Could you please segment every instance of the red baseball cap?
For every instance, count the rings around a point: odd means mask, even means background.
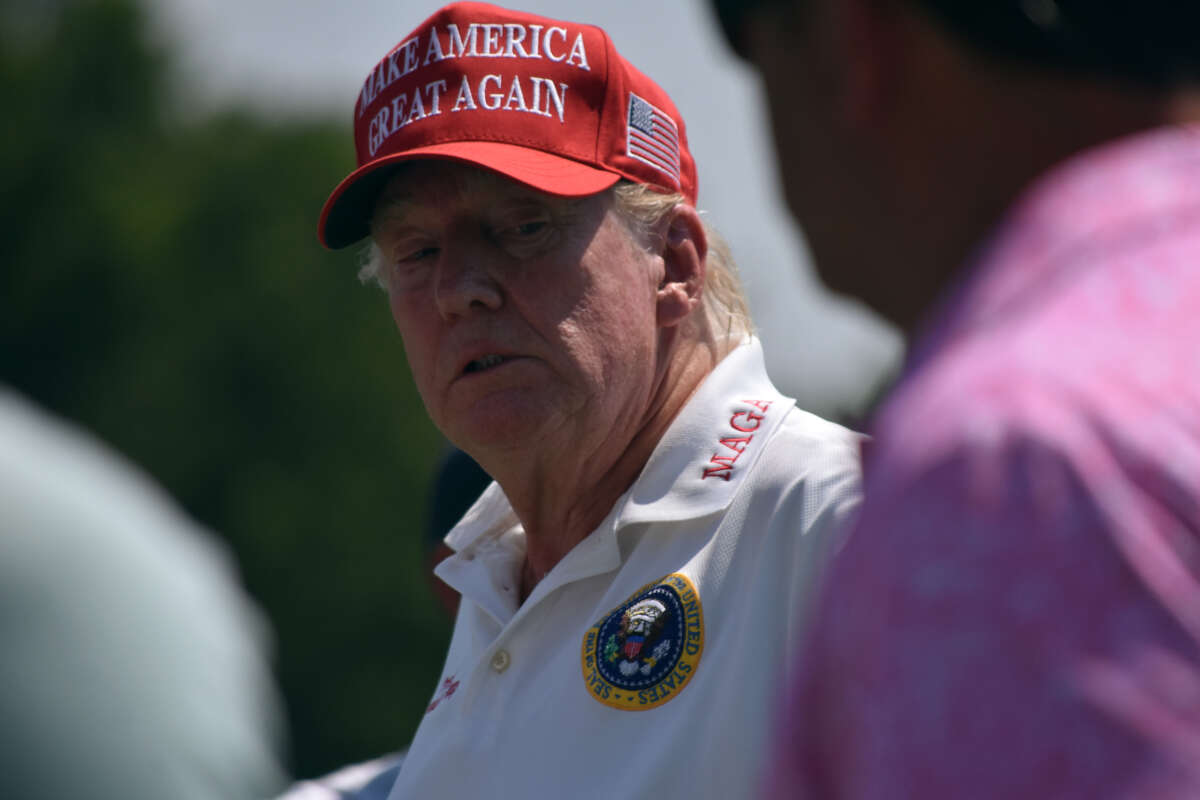
[[[601,28],[517,12],[482,3],[465,2],[448,5],[431,16],[385,56],[368,75],[355,106],[354,122],[357,168],[335,188],[323,207],[317,232],[324,246],[336,250],[368,237],[372,205],[395,164],[416,159],[446,159],[480,166],[552,195],[579,196],[601,192],[623,178],[666,192],[679,192],[695,205],[698,183],[682,119],[666,92],[622,58]]]

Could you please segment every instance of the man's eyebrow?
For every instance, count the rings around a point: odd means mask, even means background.
[[[542,208],[563,221],[576,218],[589,196],[565,196],[551,195],[533,190],[514,189],[503,185],[498,179],[485,174],[469,175],[460,191],[478,196],[485,193],[497,206],[511,209],[529,207]],[[370,220],[370,229],[374,232],[391,225],[403,224],[410,215],[428,205],[430,201],[421,192],[419,186],[391,187],[378,198]]]
[[[386,224],[400,222],[414,210],[422,205],[413,192],[405,192],[391,192],[379,198],[371,215],[370,226],[373,231]]]

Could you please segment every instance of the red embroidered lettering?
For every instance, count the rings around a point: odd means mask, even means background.
[[[733,465],[739,456],[729,456],[713,455],[709,462],[719,466],[705,468],[702,479],[706,479],[710,477],[720,477],[727,481],[730,479]]]
[[[743,411],[738,411],[731,417],[730,424],[733,429],[740,432],[747,432],[751,433],[757,430],[761,421],[764,417],[762,415],[751,412]],[[738,419],[743,417],[749,422],[754,422],[752,427],[739,424]]]
[[[752,441],[752,436],[744,437],[729,437],[720,439],[720,444],[730,449],[739,454],[743,452],[748,444]]]
[[[732,471],[736,462],[745,451],[753,439],[753,432],[758,429],[773,401],[761,400],[742,400],[741,402],[756,409],[761,413],[743,410],[734,412],[730,419],[730,425],[736,432],[751,434],[744,436],[728,436],[719,438],[719,445],[732,451],[732,455],[713,454],[709,462],[712,466],[705,466],[701,479],[719,477],[727,481],[731,479]]]
[[[768,411],[772,401],[756,400],[742,400],[743,403],[753,406],[761,411],[765,413]]]
[[[440,703],[453,695],[461,683],[452,676],[443,681],[435,695],[434,699],[429,704],[426,711],[427,714],[436,709]]]

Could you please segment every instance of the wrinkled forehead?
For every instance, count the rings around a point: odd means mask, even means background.
[[[390,177],[375,202],[371,223],[373,231],[384,224],[408,218],[422,211],[435,212],[441,210],[471,206],[482,208],[510,208],[523,205],[542,206],[552,210],[567,211],[589,198],[566,197],[548,194],[494,172],[468,164],[445,160],[417,160],[400,165]]]

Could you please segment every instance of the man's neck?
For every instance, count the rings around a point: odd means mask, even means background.
[[[683,343],[668,367],[657,377],[656,389],[639,422],[620,430],[590,430],[586,439],[569,442],[538,441],[525,452],[496,455],[473,454],[502,487],[526,534],[526,555],[521,574],[523,600],[550,570],[600,525],[624,493],[632,486],[664,434],[700,384],[716,365],[718,351],[702,341]]]
[[[897,215],[893,227],[904,270],[912,279],[911,291],[898,294],[904,303],[884,312],[910,335],[1025,189],[1040,176],[1067,159],[1099,144],[1163,125],[1200,119],[1200,101],[1195,93],[1168,96],[1080,78],[1062,78],[1004,73],[998,70],[995,80],[972,87],[966,84],[954,104],[957,120],[944,121],[937,129],[913,130],[907,146],[925,148],[925,158],[906,158],[897,151]]]

